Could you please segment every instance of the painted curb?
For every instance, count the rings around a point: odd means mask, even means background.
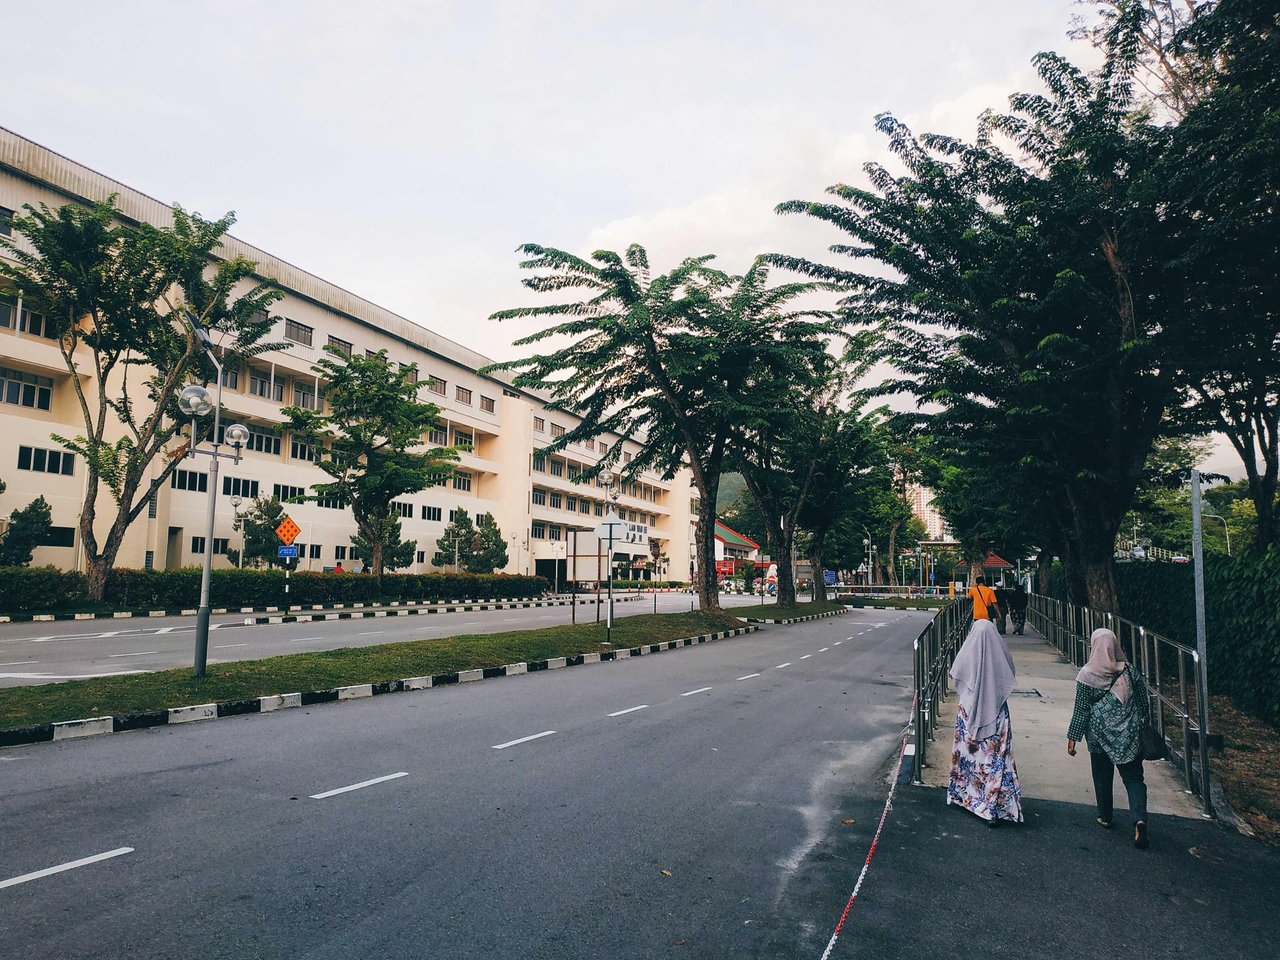
[[[840,611],[832,611],[820,614],[811,615],[787,619],[776,619],[749,617],[744,618],[750,623],[756,623],[780,625],[793,624],[822,619],[843,615],[847,613],[847,609]]]
[[[333,689],[269,695],[238,700],[170,708],[119,717],[100,717],[0,730],[0,747],[78,738],[165,725],[276,711],[289,708],[356,699],[527,674],[588,664],[609,662],[701,644],[757,632],[760,627],[749,626],[639,647],[468,670],[456,673],[338,687]]]
[[[305,610],[316,611],[346,610],[359,611],[367,607],[382,609],[380,616],[411,614],[421,612],[421,608],[446,607],[446,612],[570,605],[575,602],[567,599],[536,600],[531,598],[496,598],[449,601],[430,600],[396,601],[373,605],[366,602],[327,604],[294,605],[286,607],[285,614],[301,613]],[[0,623],[146,618],[193,616],[198,612],[193,609],[167,609],[86,613],[66,612],[66,613],[0,616]],[[211,608],[211,615],[222,615],[238,613],[281,613],[279,605],[258,607],[225,607]],[[644,600],[642,596],[615,596],[614,603]],[[576,600],[577,605],[589,605],[597,601],[593,598]],[[371,610],[355,616],[375,615]],[[430,613],[441,612],[429,608]],[[306,620],[317,619],[307,615]],[[259,622],[267,622],[259,617]],[[347,614],[338,618],[352,616]]]

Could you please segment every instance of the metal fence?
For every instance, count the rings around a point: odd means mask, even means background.
[[[926,762],[927,744],[933,741],[938,722],[938,710],[941,701],[946,694],[948,673],[956,654],[964,640],[972,621],[972,600],[962,596],[939,610],[914,641],[914,666],[915,704],[912,721],[914,730],[913,784],[923,784],[922,772]]]
[[[1181,763],[1185,784],[1200,801],[1204,818],[1214,817],[1210,787],[1207,680],[1205,667],[1196,650],[1110,613],[1034,594],[1029,600],[1028,619],[1068,660],[1080,667],[1088,658],[1090,637],[1096,628],[1110,628],[1122,643],[1130,662],[1143,674],[1154,709],[1151,722],[1169,746],[1171,761]]]
[[[951,594],[949,585],[922,586],[907,584],[894,586],[886,585],[844,585],[827,585],[828,596],[837,597],[874,598],[879,597],[912,598],[948,598]]]

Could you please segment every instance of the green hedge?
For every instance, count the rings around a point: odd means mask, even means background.
[[[612,586],[616,590],[639,590],[651,589],[656,586],[660,588],[683,588],[689,585],[682,582],[661,580],[656,582],[647,580],[627,580],[615,579]],[[604,579],[601,583],[602,588],[607,587],[608,581]],[[568,587],[562,584],[562,592],[567,591]]]
[[[523,598],[540,596],[549,590],[545,578],[528,576],[457,574],[386,574],[379,594],[375,577],[367,574],[300,572],[289,575],[289,594],[284,594],[285,576],[281,570],[213,570],[210,585],[211,605],[218,607],[367,602],[397,600],[441,600]],[[0,568],[0,614],[66,611],[88,607],[85,578],[80,574],[45,568]],[[201,571],[198,567],[173,570],[115,569],[108,578],[103,604],[128,609],[171,609],[195,607],[199,600]]]

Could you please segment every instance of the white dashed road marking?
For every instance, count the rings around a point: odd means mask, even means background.
[[[800,657],[801,660],[808,659],[813,655],[804,655]]]
[[[359,637],[360,636],[382,635],[387,631],[369,631],[365,632],[358,633]]]
[[[105,860],[134,852],[134,848],[123,847],[109,851],[41,870],[8,879],[0,882],[0,889],[13,886]]]
[[[774,669],[782,669],[793,664],[790,662],[785,662],[778,665]]]
[[[500,750],[543,738],[549,736],[553,735],[557,732],[553,730],[548,730],[540,733],[510,741],[497,745],[493,745],[492,749]]]
[[[142,651],[144,652],[129,653],[113,655],[109,655],[109,658],[121,658],[142,656],[149,655],[153,655],[157,653],[157,651]]]
[[[317,640],[324,639],[321,637],[304,637],[302,638],[291,638],[289,642],[301,642]]]
[[[760,673],[753,673],[740,677],[736,679],[740,681],[757,677],[761,675]]]
[[[649,708],[649,704],[644,704],[621,710],[606,715],[609,717],[616,717]]]
[[[708,686],[686,692],[679,696],[685,697],[708,691],[712,689],[712,687]]]
[[[247,643],[238,643],[234,644],[230,644],[214,645],[215,649],[247,646]]]
[[[338,788],[311,796],[310,799],[322,799],[364,788],[391,780],[408,776],[408,772],[398,772],[392,774],[360,782],[355,784]]]

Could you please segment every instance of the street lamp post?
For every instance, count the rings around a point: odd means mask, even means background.
[[[614,620],[613,587],[613,526],[611,523],[609,527],[607,567],[608,581],[606,627],[607,643],[611,644],[611,632]],[[616,508],[618,494],[614,489],[614,475],[612,471],[606,468],[600,472],[599,478],[607,500],[612,508]]]
[[[242,495],[234,494],[230,497],[230,501],[235,517],[233,526],[240,526],[240,517],[239,508],[243,501]],[[243,562],[246,543],[246,533],[242,525],[241,527],[242,539],[241,549],[238,551],[237,564],[238,569],[243,569]]]
[[[221,436],[221,401],[222,369],[213,353],[207,333],[189,317],[197,336],[216,369],[218,378],[217,401],[212,400],[206,387],[191,384],[178,393],[178,405],[182,412],[192,418],[190,443],[187,456],[193,459],[198,453],[211,457],[204,559],[201,582],[200,601],[197,614],[194,672],[197,678],[204,678],[207,662],[208,638],[210,611],[210,583],[220,460],[225,458],[240,463],[241,451],[249,436],[247,428],[240,424],[229,425]],[[198,437],[197,419],[214,413],[212,450],[197,449]],[[234,452],[229,454],[219,451],[223,443],[230,445]]]
[[[1220,515],[1209,513],[1203,513],[1202,516],[1217,519],[1223,522],[1224,526],[1224,532],[1226,536],[1226,541],[1227,551],[1229,558],[1232,554],[1230,536],[1226,518]]]

